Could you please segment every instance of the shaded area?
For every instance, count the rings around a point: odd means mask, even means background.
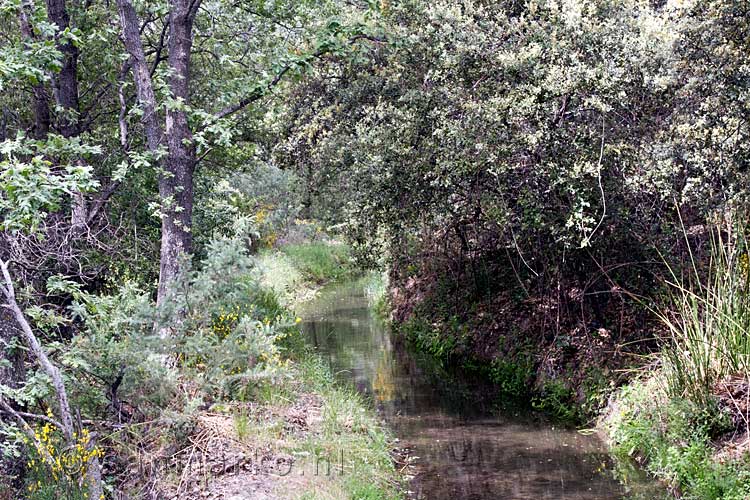
[[[561,429],[530,415],[494,415],[490,412],[492,395],[487,389],[445,382],[392,338],[389,331],[370,312],[365,295],[357,284],[350,283],[328,288],[303,311],[303,330],[309,340],[329,363],[339,378],[352,382],[360,392],[370,395],[381,413],[401,441],[417,458],[417,475],[412,485],[412,497],[420,499],[542,499],[599,500],[624,498],[625,491],[610,472],[611,462],[600,440],[594,436],[584,436],[573,430]]]

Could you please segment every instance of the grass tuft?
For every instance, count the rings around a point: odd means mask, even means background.
[[[658,315],[670,332],[669,343],[663,351],[664,372],[671,395],[705,403],[712,399],[712,390],[717,382],[728,376],[750,373],[750,273],[748,267],[748,251],[743,235],[727,236],[718,230],[713,232],[711,257],[705,277],[694,265],[692,277],[681,279],[672,272],[672,293],[667,308]]]

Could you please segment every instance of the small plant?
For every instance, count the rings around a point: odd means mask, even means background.
[[[561,381],[554,380],[546,382],[540,392],[532,398],[532,407],[564,422],[577,422],[580,418],[580,410],[575,400],[574,392]]]
[[[250,422],[247,414],[244,410],[240,410],[239,412],[235,414],[233,419],[236,433],[239,440],[243,441],[249,436],[250,426]]]
[[[28,470],[27,491],[29,498],[34,499],[54,498],[49,495],[58,492],[65,492],[65,498],[82,499],[87,497],[89,488],[87,477],[89,466],[93,459],[103,457],[104,453],[98,446],[92,446],[90,432],[86,429],[74,434],[75,445],[68,447],[58,429],[50,423],[46,423],[35,431],[35,441],[27,440],[27,446],[29,450],[27,466]]]
[[[734,461],[719,462],[714,459],[711,437],[727,423],[720,411],[686,399],[671,396],[665,384],[670,380],[658,374],[646,380],[634,382],[620,390],[617,399],[616,410],[609,416],[606,425],[616,455],[628,470],[630,460],[635,460],[656,478],[682,493],[681,498],[693,500],[737,500],[746,498],[749,491],[747,480],[747,465]]]

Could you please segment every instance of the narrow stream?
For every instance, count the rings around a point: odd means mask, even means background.
[[[411,486],[412,498],[435,500],[478,500],[485,499],[542,500],[601,500],[626,498],[621,485],[614,479],[610,470],[611,462],[601,441],[596,436],[584,436],[574,430],[563,429],[528,415],[496,415],[474,390],[443,382],[418,363],[416,357],[394,342],[387,328],[371,314],[363,288],[358,283],[347,283],[327,288],[301,312],[303,332],[340,378],[353,383],[359,391],[370,396],[384,419],[404,446],[417,456],[417,474]]]

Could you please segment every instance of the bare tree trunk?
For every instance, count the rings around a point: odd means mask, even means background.
[[[157,305],[167,297],[170,285],[177,276],[181,259],[192,252],[193,175],[196,157],[192,134],[185,111],[171,107],[166,112],[166,135],[168,148],[167,173],[159,178],[159,188],[162,201],[166,203],[162,221],[160,272]],[[193,21],[198,2],[193,3],[187,0],[172,0],[169,23],[168,62],[170,69],[169,83],[173,98],[180,100],[183,104],[189,104],[190,66]]]

